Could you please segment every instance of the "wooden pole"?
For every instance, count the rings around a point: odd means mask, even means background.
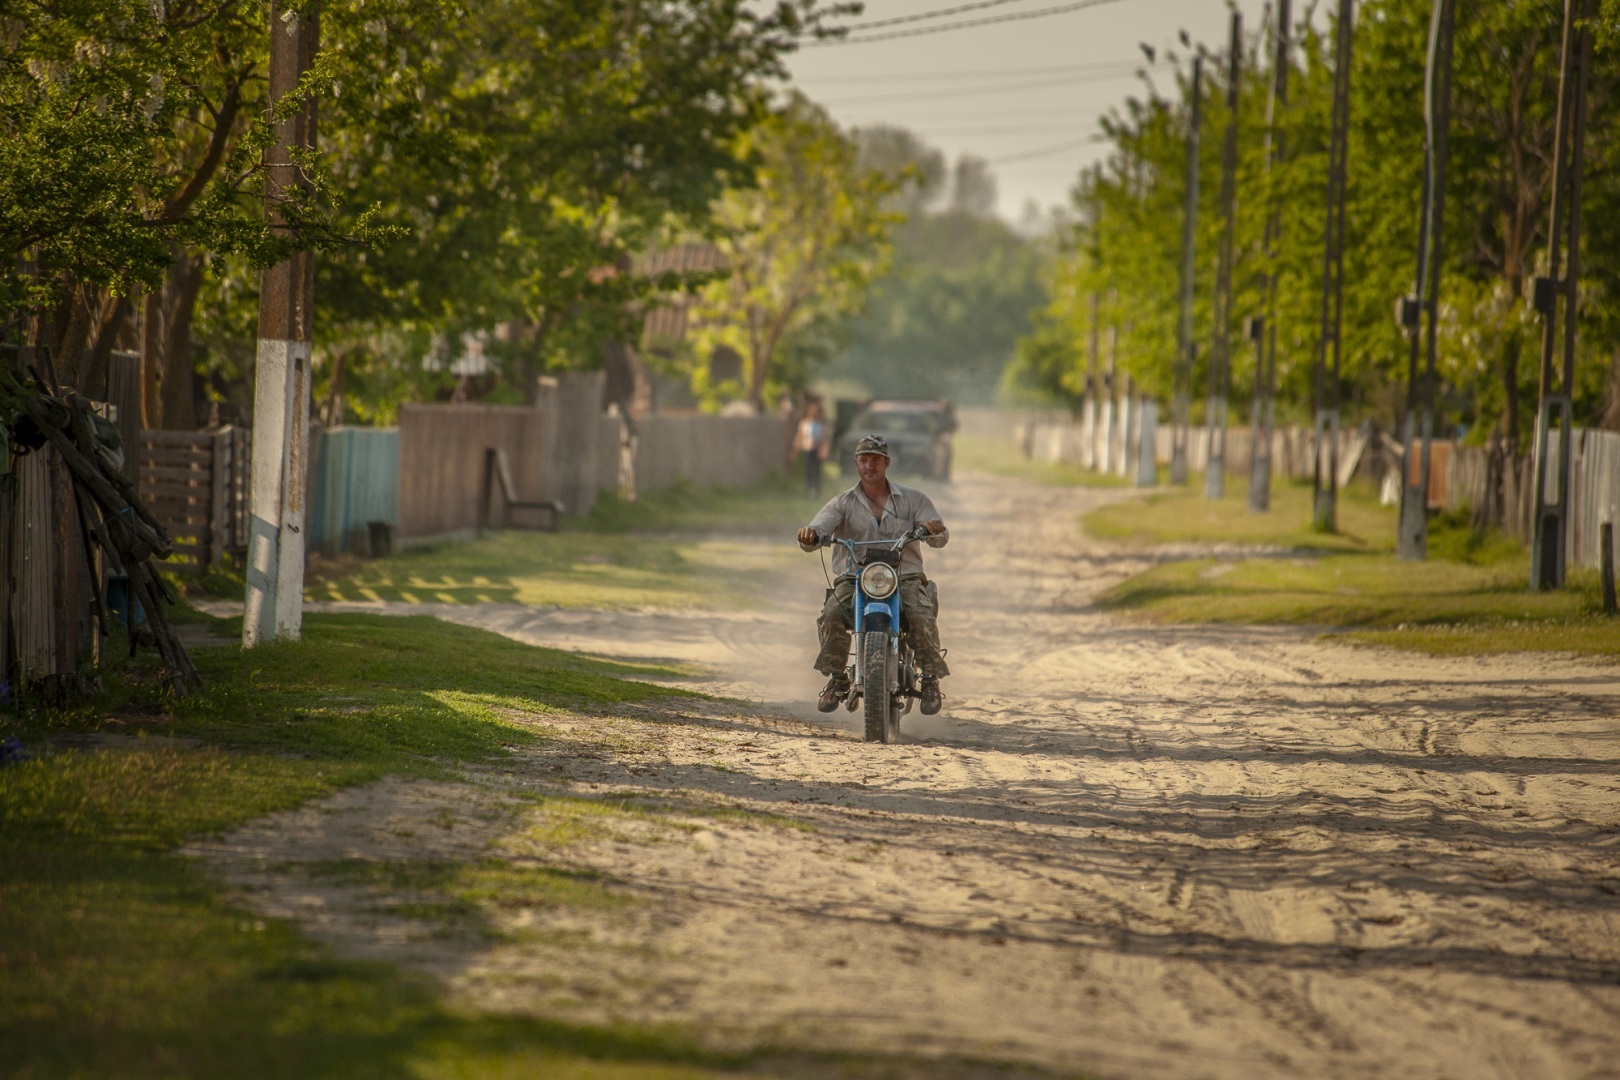
[[[264,270],[261,280],[252,455],[250,510],[243,642],[244,648],[279,639],[296,640],[300,634],[304,567],[305,471],[308,443],[313,297],[313,258],[305,251]],[[277,228],[283,227],[282,204],[311,188],[294,159],[298,151],[313,151],[316,144],[315,105],[312,101],[276,125],[277,143],[266,153],[266,214]],[[312,66],[318,40],[318,23],[313,9],[303,13],[285,12],[273,1],[270,7],[269,99],[275,104],[294,91],[302,75]]]

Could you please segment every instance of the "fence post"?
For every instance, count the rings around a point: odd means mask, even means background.
[[[1603,522],[1600,526],[1602,600],[1604,613],[1608,615],[1616,615],[1617,609],[1614,561],[1615,557],[1612,522]]]
[[[491,447],[485,449],[485,464],[482,481],[478,518],[477,536],[482,537],[488,533],[490,521],[490,507],[497,464],[497,450]]]
[[[211,451],[210,483],[211,491],[208,543],[206,562],[209,567],[217,569],[221,565],[229,526],[231,467],[231,434],[228,428],[212,434],[210,439]]]

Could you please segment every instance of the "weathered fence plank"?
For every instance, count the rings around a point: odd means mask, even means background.
[[[176,541],[172,567],[198,572],[221,565],[226,555],[239,553],[245,548],[247,480],[246,476],[248,432],[230,427],[218,430],[193,432],[142,430],[139,441],[139,488],[142,498]]]

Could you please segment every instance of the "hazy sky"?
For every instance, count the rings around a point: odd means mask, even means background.
[[[1098,117],[1143,87],[1135,72],[1147,65],[1139,41],[1158,47],[1160,60],[1151,70],[1161,89],[1174,85],[1165,47],[1187,59],[1176,38],[1180,28],[1212,50],[1224,49],[1229,33],[1230,7],[1222,0],[1094,0],[1097,6],[1054,15],[865,43],[803,48],[789,60],[795,84],[847,126],[894,124],[912,129],[952,158],[967,152],[988,158],[999,183],[1001,214],[1015,222],[1030,198],[1042,208],[1067,203],[1067,192],[1079,169],[1105,152],[1094,140]],[[865,13],[846,23],[873,22],[960,6],[976,7],[955,16],[870,29],[869,35],[917,30],[940,24],[1017,14],[1067,5],[1064,0],[1006,0],[988,5],[972,0],[867,0]],[[1260,18],[1263,0],[1239,0],[1248,34]]]

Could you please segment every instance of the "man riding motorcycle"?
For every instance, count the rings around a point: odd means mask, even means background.
[[[797,539],[803,551],[816,551],[826,538],[868,541],[899,538],[921,526],[930,534],[925,543],[938,549],[948,543],[949,533],[927,494],[887,480],[890,457],[886,438],[866,434],[857,443],[854,458],[859,482],[827,502],[808,525],[798,530]],[[949,674],[938,640],[936,591],[925,575],[918,545],[908,545],[902,553],[900,591],[905,631],[921,671],[920,712],[931,715],[939,713],[942,703],[938,679]],[[831,712],[851,692],[847,667],[853,629],[853,600],[857,569],[846,550],[838,546],[834,552],[835,579],[817,623],[821,647],[815,668],[831,677],[817,699],[820,712]]]

